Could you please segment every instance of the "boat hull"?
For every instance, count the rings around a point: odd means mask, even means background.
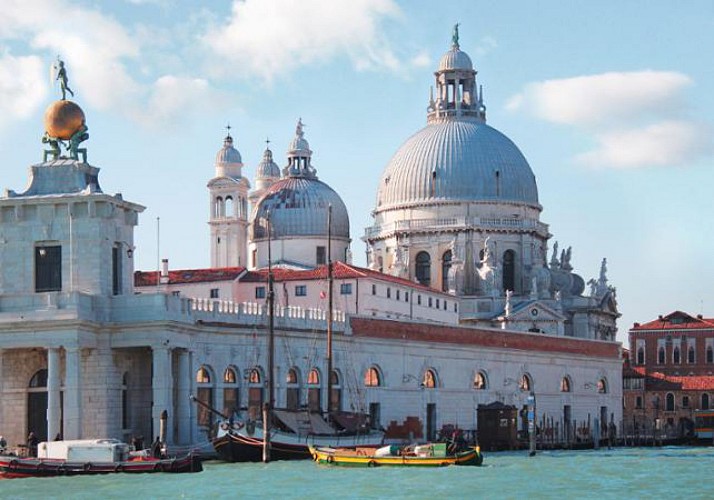
[[[350,451],[311,447],[310,451],[314,461],[320,464],[335,466],[360,467],[379,467],[383,466],[440,467],[452,465],[471,466],[482,466],[483,456],[478,448],[473,448],[443,457],[395,456],[376,456],[364,453],[359,450]]]
[[[348,436],[323,436],[317,435],[301,436],[280,432],[272,432],[270,460],[285,460],[308,459],[312,457],[309,446],[364,447],[377,447],[381,445],[383,440],[383,433]],[[213,439],[213,446],[220,459],[229,462],[253,462],[262,461],[264,441],[262,433],[257,430],[254,434],[250,435],[242,431],[233,431],[225,433]]]
[[[0,478],[7,478],[44,477],[90,475],[116,473],[186,473],[199,472],[203,470],[199,455],[189,454],[181,457],[170,459],[161,459],[133,460],[121,462],[76,462],[57,459],[20,458],[13,456],[0,456]]]

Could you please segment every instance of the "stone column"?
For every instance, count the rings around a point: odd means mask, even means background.
[[[48,397],[47,420],[47,440],[53,440],[60,431],[60,414],[61,410],[60,405],[60,357],[58,348],[48,348],[48,372],[47,387]]]
[[[197,408],[195,404],[192,404],[189,409],[189,443],[192,445],[196,443],[197,429]],[[195,352],[188,350],[188,356],[189,390],[191,394],[196,395],[195,369]]]
[[[154,437],[152,435],[152,442],[158,435],[161,423],[161,414],[165,409],[168,413],[168,419],[166,423],[168,429],[173,429],[174,408],[172,401],[172,386],[171,349],[163,346],[153,346],[152,351],[152,393],[153,397],[152,416]],[[169,432],[167,439],[173,440],[172,433]]]
[[[4,401],[6,400],[4,392],[4,387],[3,380],[4,382],[3,363],[3,358],[4,350],[0,349],[0,401]],[[3,412],[3,408],[8,405],[0,405],[0,429],[5,428],[5,420]]]
[[[78,347],[65,348],[65,362],[66,366],[65,371],[64,418],[64,424],[63,439],[82,439],[82,407],[81,366],[81,353]]]
[[[189,396],[192,395],[190,384],[191,379],[191,375],[189,367],[190,363],[190,353],[186,350],[180,350],[178,356],[178,378],[177,383],[178,395],[177,416],[176,414],[177,424],[177,434],[176,438],[178,444],[186,445],[191,444],[190,421],[191,409],[194,403],[189,400]]]

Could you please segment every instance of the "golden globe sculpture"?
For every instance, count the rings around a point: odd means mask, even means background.
[[[85,116],[83,111],[76,103],[66,100],[59,100],[50,104],[46,110],[44,116],[44,124],[46,133],[50,137],[62,140],[68,140],[85,125]]]

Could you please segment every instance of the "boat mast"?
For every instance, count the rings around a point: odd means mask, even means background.
[[[270,213],[268,210],[267,217],[268,243],[268,369],[267,373],[268,381],[268,401],[264,404],[263,411],[263,462],[269,462],[271,445],[270,440],[271,415],[274,404],[274,279],[272,271],[271,238],[271,220]]]
[[[328,205],[328,231],[327,254],[328,295],[327,339],[327,351],[326,355],[327,365],[327,410],[329,416],[331,409],[332,384],[332,340],[333,306],[333,274],[331,254],[331,231],[332,205]]]

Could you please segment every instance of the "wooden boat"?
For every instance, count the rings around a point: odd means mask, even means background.
[[[425,445],[400,447],[393,445],[376,449],[372,448],[340,449],[331,448],[309,447],[314,461],[320,464],[363,467],[394,466],[436,467],[452,465],[459,465],[480,466],[483,461],[483,456],[478,446],[451,453],[447,453],[447,443],[433,443]]]
[[[281,410],[272,410],[273,423],[270,433],[271,450],[270,454],[271,460],[308,459],[312,456],[308,446],[341,448],[356,447],[380,447],[384,442],[384,433],[380,430],[370,429],[362,425],[339,431],[333,426],[329,424],[318,414],[305,411]],[[221,459],[230,462],[261,461],[264,444],[262,422],[224,421],[220,423],[216,437],[212,441],[213,447]],[[347,426],[349,417],[345,417],[342,422]],[[332,418],[336,419],[343,415],[335,413]]]
[[[12,455],[0,455],[0,478],[46,477],[102,474],[113,473],[154,473],[162,472],[173,473],[202,472],[202,464],[199,456],[192,453],[173,458],[160,459],[143,456],[130,456],[128,445],[112,438],[111,439],[41,442],[38,447],[38,457],[25,458]]]

